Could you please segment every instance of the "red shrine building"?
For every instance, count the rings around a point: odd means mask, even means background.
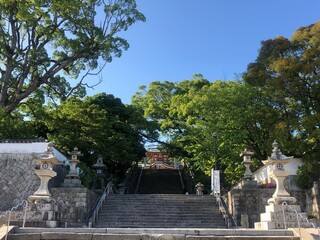
[[[157,149],[148,149],[146,153],[146,157],[152,165],[152,163],[167,163],[169,158],[169,156],[167,152],[163,152]]]

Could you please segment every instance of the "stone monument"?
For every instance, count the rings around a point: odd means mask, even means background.
[[[284,183],[285,178],[289,175],[284,166],[293,159],[293,156],[288,157],[282,154],[276,141],[274,141],[272,154],[267,160],[263,161],[264,165],[269,165],[272,170],[269,175],[276,183],[276,189],[272,197],[268,200],[268,204],[265,208],[266,212],[261,214],[260,215],[261,222],[255,222],[255,229],[263,230],[274,229],[281,229],[289,227],[294,228],[298,227],[298,225],[305,227],[310,227],[308,223],[299,223],[297,219],[296,213],[300,213],[303,218],[306,218],[306,213],[301,213],[300,205],[295,205],[296,199],[289,194],[285,188]]]

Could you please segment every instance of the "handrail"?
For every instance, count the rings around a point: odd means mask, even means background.
[[[99,212],[108,195],[113,192],[112,187],[113,187],[113,183],[111,182],[109,182],[105,188],[102,194],[98,200],[96,202],[91,213],[92,214],[89,214],[87,222],[87,225],[89,228],[94,227],[95,224],[98,217]]]
[[[225,221],[227,227],[230,228],[231,228],[232,224],[230,218],[230,216],[232,220],[235,227],[237,227],[237,222],[235,218],[233,217],[235,216],[230,215],[227,211],[221,199],[221,197],[218,193],[215,197],[216,197],[216,201],[217,201],[219,206],[219,210],[222,214]]]
[[[306,218],[303,217],[301,213],[298,213],[296,209],[292,208],[293,207],[287,204],[289,203],[285,202],[282,202],[281,206],[282,210],[283,217],[284,223],[284,228],[287,229],[286,219],[285,216],[284,209],[284,205],[285,205],[296,214],[297,222],[298,222],[299,236],[301,240],[301,229],[299,217],[300,217],[302,221],[306,222],[312,225],[312,227],[318,231],[318,235],[320,236],[320,228],[315,226],[315,224],[311,222]]]
[[[24,204],[25,204],[24,210],[23,223],[22,227],[25,227],[26,215],[27,210],[28,206],[28,202],[25,200],[22,201],[14,206],[9,210],[8,210],[3,214],[0,215],[0,219],[1,217],[5,217],[8,213],[9,214],[7,222],[7,226],[6,231],[5,240],[7,240],[11,218],[11,214],[13,210],[17,210],[18,208]]]
[[[182,190],[185,191],[185,187],[183,179],[180,168],[178,168],[179,175],[181,184]]]

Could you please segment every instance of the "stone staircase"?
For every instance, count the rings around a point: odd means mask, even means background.
[[[138,191],[137,193],[142,194],[181,194],[184,192],[183,191],[178,170],[172,169],[144,169],[142,173],[142,174],[139,186]]]
[[[99,214],[99,218],[95,227],[112,228],[225,228],[224,220],[219,212],[218,207],[213,196],[207,195],[160,194],[159,194],[128,194],[124,195],[109,195],[104,205]]]

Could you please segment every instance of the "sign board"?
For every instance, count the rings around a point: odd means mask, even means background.
[[[212,169],[211,180],[211,189],[213,194],[216,195],[220,195],[220,172],[221,171],[217,170]]]

